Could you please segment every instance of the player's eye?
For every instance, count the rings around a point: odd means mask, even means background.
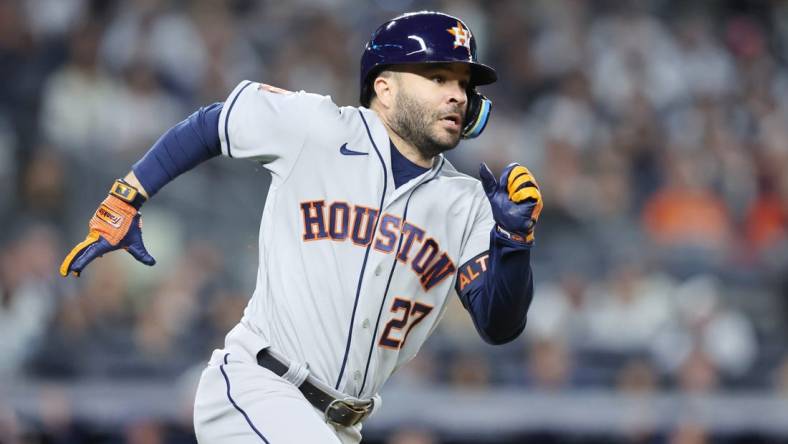
[[[460,87],[464,90],[467,90],[469,85],[469,82],[465,80],[462,80],[458,83],[460,83]]]
[[[441,75],[436,74],[432,76],[431,75],[431,80],[436,83],[441,84],[445,83],[445,77]]]

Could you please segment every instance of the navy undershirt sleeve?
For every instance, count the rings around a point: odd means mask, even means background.
[[[144,156],[132,166],[132,170],[147,193],[149,197],[153,196],[158,190],[181,174],[193,168],[200,163],[220,154],[220,143],[218,127],[219,116],[222,109],[222,103],[216,103],[202,107],[190,116],[164,133]]]
[[[493,229],[490,236],[490,250],[475,257],[459,267],[455,288],[465,308],[469,311],[478,332],[485,341],[491,344],[502,344],[512,341],[522,333],[526,324],[527,312],[533,297],[533,280],[530,262],[530,246],[505,238]]]

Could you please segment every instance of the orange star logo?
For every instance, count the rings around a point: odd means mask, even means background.
[[[454,36],[454,48],[457,48],[459,46],[463,46],[470,50],[470,43],[471,35],[469,31],[464,27],[462,23],[458,21],[456,27],[449,28],[447,31]]]

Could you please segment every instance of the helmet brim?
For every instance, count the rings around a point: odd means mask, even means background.
[[[497,81],[498,79],[496,71],[492,68],[484,64],[476,62],[470,62],[471,68],[471,82],[473,86],[491,84]]]

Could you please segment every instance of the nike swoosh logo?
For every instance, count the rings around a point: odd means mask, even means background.
[[[347,143],[344,143],[340,148],[340,153],[344,155],[368,155],[368,153],[361,152],[348,149],[347,147]]]

